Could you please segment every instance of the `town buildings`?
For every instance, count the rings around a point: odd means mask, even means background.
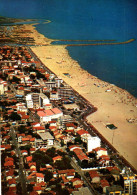
[[[21,182],[26,180],[24,189],[30,194],[35,194],[46,193],[55,194],[59,189],[61,193],[76,194],[81,194],[85,193],[90,194],[93,189],[103,194],[136,194],[137,185],[136,187],[137,180],[136,175],[128,176],[127,174],[123,176],[124,182],[123,187],[120,180],[121,176],[121,170],[116,165],[110,151],[102,143],[100,138],[96,135],[92,135],[88,132],[86,127],[83,123],[83,113],[90,109],[85,100],[80,102],[82,108],[87,108],[84,110],[80,108],[78,114],[74,108],[65,108],[64,103],[74,104],[78,105],[79,95],[61,79],[47,69],[41,68],[42,64],[32,59],[31,55],[25,47],[14,48],[8,47],[0,48],[0,52],[4,53],[3,58],[7,55],[6,60],[1,59],[0,64],[0,72],[1,78],[0,82],[1,124],[1,145],[2,167],[2,186],[3,194],[20,194]],[[14,59],[10,64],[9,57]],[[122,185],[115,185],[116,182],[120,184]],[[84,182],[87,187],[84,187]]]

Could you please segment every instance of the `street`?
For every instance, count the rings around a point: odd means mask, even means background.
[[[26,178],[23,171],[24,171],[24,167],[23,158],[21,154],[20,149],[18,147],[17,141],[16,140],[14,128],[11,126],[11,135],[13,142],[14,146],[15,144],[17,155],[18,153],[19,161],[19,179],[21,184],[22,190],[22,195],[27,195],[28,193],[27,194],[26,183]]]

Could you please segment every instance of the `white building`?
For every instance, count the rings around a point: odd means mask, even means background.
[[[37,114],[38,117],[41,123],[46,123],[54,119],[59,119],[62,115],[63,117],[63,112],[61,111],[57,108],[55,108],[51,109],[42,111],[38,111]]]
[[[41,173],[36,173],[36,182],[39,183],[44,182],[44,175]]]
[[[4,93],[4,84],[2,83],[0,83],[0,95],[3,95]]]
[[[60,87],[63,82],[64,81],[60,78],[55,78],[56,86],[58,89]]]
[[[46,133],[38,133],[38,134],[41,138],[42,139],[37,139],[36,142],[36,146],[37,150],[39,148],[46,148],[48,146],[53,146],[54,142],[54,137],[48,132],[44,132]]]
[[[94,149],[101,146],[101,141],[99,137],[94,137],[90,136],[92,137],[88,137],[87,148],[88,152],[90,152]]]
[[[47,96],[42,93],[29,93],[31,94],[27,94],[26,99],[28,109],[29,108],[35,108],[33,107],[37,108],[42,107],[46,104],[49,104],[50,102],[50,101]]]
[[[8,85],[6,81],[0,80],[0,95],[3,95],[5,91],[9,90],[8,89]]]

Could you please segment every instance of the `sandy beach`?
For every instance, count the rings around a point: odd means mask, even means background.
[[[29,25],[25,25],[26,29],[30,28],[34,33],[30,33],[35,37],[36,44],[40,44],[41,46],[37,46],[31,48],[46,66],[50,69],[67,83],[71,86],[90,102],[93,105],[98,108],[97,112],[87,117],[88,121],[119,151],[120,155],[124,156],[137,170],[137,161],[136,163],[137,155],[137,99],[135,98],[126,91],[112,84],[105,82],[90,74],[86,71],[81,68],[78,63],[71,58],[65,46],[56,46],[50,45],[51,40],[46,38],[42,35],[37,32],[33,26]],[[114,131],[107,128],[106,127],[107,122],[113,124],[118,128]],[[70,77],[64,75],[63,73],[69,73]],[[47,44],[47,46],[43,46],[41,45]]]

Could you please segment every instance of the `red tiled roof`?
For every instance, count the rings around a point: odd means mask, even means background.
[[[16,180],[13,178],[14,179],[9,179],[8,181],[9,185],[14,184],[16,184]]]
[[[41,187],[46,185],[46,183],[45,182],[44,182],[37,183],[37,186],[41,186]]]
[[[40,168],[41,173],[42,172],[48,169],[46,168]]]
[[[66,123],[66,127],[74,127],[75,129],[76,125],[75,127],[74,123]]]
[[[32,135],[26,135],[27,138],[31,139],[32,137]],[[27,126],[26,128],[28,128]]]
[[[89,174],[91,178],[98,177],[99,177],[99,174],[96,172],[98,171],[92,170],[88,172],[90,173]]]
[[[33,148],[30,148],[30,151],[35,151],[37,149]]]
[[[22,115],[21,119],[29,119],[29,115]]]
[[[18,90],[24,90],[24,87],[18,87]]]
[[[21,150],[21,153],[28,153],[27,150]]]
[[[40,151],[46,152],[48,150],[45,148],[40,148]]]
[[[30,142],[34,142],[35,140],[35,138],[31,138],[30,141]]]
[[[9,187],[9,189],[6,193],[6,195],[17,195],[16,190],[16,186],[14,187]]]
[[[89,134],[89,132],[85,130],[82,129],[82,130],[77,131],[77,134],[81,135],[80,136],[84,134]]]
[[[73,150],[73,153],[74,151],[77,156],[81,161],[84,160],[89,160],[89,159],[81,149],[77,148]]]
[[[12,157],[15,153],[15,151],[13,149],[11,152]]]
[[[10,169],[7,173],[6,171],[6,176],[13,176],[14,174],[14,169]]]
[[[52,108],[54,109],[51,109],[53,113],[54,111],[54,114],[59,114],[63,112],[57,108]]]
[[[62,159],[62,156],[57,156],[53,158],[52,157],[53,161],[60,160]]]
[[[10,137],[11,136],[5,136],[2,138],[8,140]]]
[[[14,165],[13,161],[8,161],[4,163],[4,167],[14,166],[12,165]]]
[[[36,126],[38,127],[33,127],[33,129],[40,130],[45,130],[45,127],[41,126]]]
[[[39,191],[43,189],[42,188],[41,186],[33,186],[33,190],[35,191]]]
[[[77,148],[81,149],[81,147],[77,145],[71,145],[70,147],[69,145],[69,150],[73,150],[74,147],[74,149]]]
[[[25,141],[29,141],[31,139],[24,137],[26,138],[22,138],[22,142]]]
[[[27,158],[26,156],[26,161],[28,162],[32,161],[32,156],[28,156]]]
[[[29,167],[34,166],[36,166],[36,162],[32,162],[28,164]]]
[[[36,173],[36,177],[39,177],[44,178],[44,175],[41,173]]]
[[[71,173],[75,173],[75,170],[73,169],[68,169],[64,170],[58,170],[58,174],[64,174]]]
[[[71,182],[80,181],[82,180],[78,178],[73,178],[71,181]]]
[[[108,169],[110,171],[114,170],[118,170],[119,171],[118,167],[114,166],[115,167],[106,167],[106,169]]]
[[[45,112],[43,111],[39,111],[38,110],[37,115],[41,117],[47,116]]]
[[[78,185],[74,185],[75,188],[80,188],[84,185],[80,184]]]
[[[17,134],[17,137],[21,137],[19,136],[25,137],[25,134]]]
[[[5,160],[5,162],[10,161],[14,161],[14,159],[10,157],[6,157]]]
[[[30,195],[38,195],[38,193],[34,191],[33,191],[28,194]]]
[[[70,181],[66,179],[65,176],[62,176],[62,179],[64,183],[68,183]]]
[[[31,123],[32,126],[39,124],[38,122],[34,122],[36,123]]]
[[[65,132],[69,132],[74,133],[74,130],[72,129],[70,130],[65,130]]]
[[[110,157],[107,155],[103,155],[99,157],[103,160],[110,160]]]
[[[104,148],[96,147],[98,148],[92,149],[97,152],[101,150],[106,151],[108,151]]]
[[[51,126],[48,128],[52,130],[53,129],[57,129],[57,127],[55,126]]]
[[[104,179],[100,181],[102,187],[109,187],[110,186],[108,181]]]
[[[56,121],[49,121],[49,123],[56,123]]]

